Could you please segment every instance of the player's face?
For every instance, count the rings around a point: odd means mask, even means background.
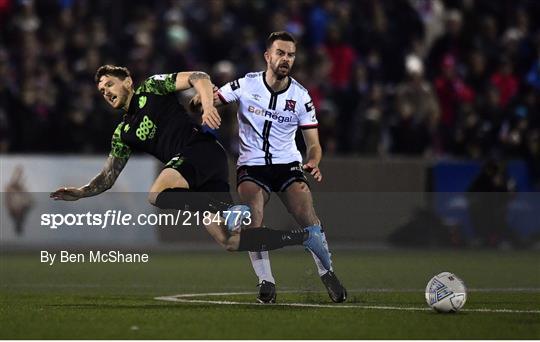
[[[98,85],[98,89],[108,104],[115,109],[119,109],[125,106],[126,102],[128,101],[129,95],[132,90],[131,88],[132,82],[130,77],[128,77],[123,80],[117,77],[108,75],[105,75],[100,78]]]
[[[289,41],[275,40],[269,50],[267,50],[265,54],[265,58],[267,63],[267,68],[270,70],[280,79],[288,76],[293,66],[296,54],[296,48],[294,43]]]

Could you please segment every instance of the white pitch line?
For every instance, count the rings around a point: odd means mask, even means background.
[[[270,306],[304,307],[319,308],[327,308],[368,309],[393,310],[416,311],[426,311],[432,309],[426,308],[389,307],[385,306],[366,306],[344,305],[318,304],[300,303],[275,303]],[[173,302],[188,303],[205,304],[228,305],[235,305],[258,306],[264,305],[259,303],[242,302],[232,301],[207,300],[178,298],[177,296],[166,296],[162,297],[157,297],[153,299]],[[193,293],[188,296],[191,298],[195,297]],[[203,296],[206,294],[199,294],[199,296]],[[238,295],[238,293],[234,293],[234,295]],[[256,293],[248,293],[252,295]]]
[[[169,296],[156,297],[153,299],[157,300],[182,303],[203,304],[228,305],[260,306],[262,305],[296,307],[324,308],[355,309],[385,310],[404,311],[431,311],[432,309],[424,307],[410,307],[388,306],[360,305],[319,304],[299,303],[283,303],[265,304],[246,302],[214,300],[192,299],[197,297],[220,296],[249,295],[257,294],[255,292],[221,292],[219,293],[201,293],[181,294]],[[503,309],[494,309],[480,308],[478,309],[463,309],[459,311],[468,312],[497,313],[519,313],[540,314],[540,310],[525,310]],[[301,293],[297,291],[285,291],[288,293]]]

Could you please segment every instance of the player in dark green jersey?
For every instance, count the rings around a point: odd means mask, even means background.
[[[167,208],[218,213],[225,217],[224,223],[213,221],[205,227],[220,245],[230,251],[255,251],[275,249],[290,245],[304,245],[329,263],[330,255],[324,247],[320,232],[303,229],[292,231],[282,231],[265,228],[251,229],[239,229],[240,224],[249,216],[249,208],[242,206],[233,206],[229,191],[227,157],[223,148],[211,134],[203,132],[201,127],[191,119],[173,93],[194,87],[199,95],[202,108],[202,123],[212,128],[219,128],[220,117],[213,103],[213,86],[208,75],[203,72],[182,72],[152,76],[135,90],[129,70],[124,67],[106,65],[99,68],[95,77],[96,86],[108,104],[123,111],[123,119],[114,132],[111,151],[103,170],[85,186],[61,188],[51,194],[51,198],[58,200],[74,200],[97,195],[111,188],[127,162],[133,150],[145,151],[167,164],[150,188],[149,202],[161,208]],[[235,210],[239,215],[223,214]]]

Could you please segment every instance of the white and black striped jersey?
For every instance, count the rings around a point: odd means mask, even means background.
[[[303,129],[316,128],[318,124],[313,103],[306,89],[290,76],[287,88],[275,93],[265,81],[265,72],[247,73],[243,78],[230,82],[219,89],[218,94],[223,103],[238,102],[238,115],[240,144],[238,166],[247,165],[257,165],[284,164],[296,161],[302,162],[302,157],[295,143],[295,137],[298,126]]]

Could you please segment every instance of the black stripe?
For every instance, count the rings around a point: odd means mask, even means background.
[[[272,155],[269,151],[270,147],[269,139],[270,131],[272,125],[272,121],[266,120],[263,127],[262,138],[263,136],[263,150],[265,153],[265,164],[268,165],[272,164]]]
[[[279,91],[276,92],[267,84],[265,76],[266,74],[267,73],[263,72],[262,77],[263,82],[265,86],[270,93],[271,95],[269,105],[269,109],[274,110],[276,109],[277,103],[278,95],[285,93],[289,88],[292,82],[292,81],[291,77],[288,77],[288,79],[287,86],[283,89]]]
[[[277,94],[273,93],[271,95],[269,103],[268,108],[272,110],[275,110],[277,105]]]
[[[267,140],[266,135],[267,126],[269,122],[267,119],[264,123],[262,134],[263,141],[263,145],[262,147],[263,151],[266,151]]]

